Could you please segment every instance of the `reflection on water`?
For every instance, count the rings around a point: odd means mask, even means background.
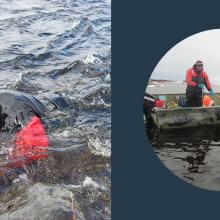
[[[196,128],[186,129],[167,131],[161,131],[157,130],[151,131],[147,131],[149,138],[156,153],[159,158],[166,166],[170,170],[179,177],[184,180],[192,184],[206,189],[220,191],[220,127],[204,127],[202,128]]]

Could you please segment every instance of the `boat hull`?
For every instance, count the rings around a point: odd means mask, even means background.
[[[220,106],[217,106],[213,107],[190,107],[171,109],[167,109],[155,108],[155,110],[152,114],[152,117],[153,121],[157,128],[165,130],[171,129],[175,129],[191,127],[199,127],[209,125],[220,125]]]

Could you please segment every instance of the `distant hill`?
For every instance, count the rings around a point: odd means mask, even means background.
[[[149,85],[155,85],[163,83],[171,82],[175,82],[174,81],[161,79],[149,79],[148,84]]]
[[[156,85],[168,83],[175,83],[176,81],[169,80],[159,79],[149,79],[148,84],[149,85]],[[187,81],[183,80],[185,81],[178,81],[184,83]]]

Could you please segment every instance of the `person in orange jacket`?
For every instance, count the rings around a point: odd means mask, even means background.
[[[203,69],[203,62],[200,60],[198,60],[193,66],[193,67],[188,69],[186,73],[186,81],[187,85],[186,92],[186,106],[189,107],[201,107],[203,102],[203,93],[204,85],[210,93],[211,96],[214,96],[214,93],[210,82],[207,74]]]

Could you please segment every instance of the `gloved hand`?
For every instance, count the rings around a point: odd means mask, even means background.
[[[210,95],[213,96],[215,95],[212,89],[210,91]]]
[[[198,84],[197,87],[201,89],[203,89],[204,88],[204,84]]]

